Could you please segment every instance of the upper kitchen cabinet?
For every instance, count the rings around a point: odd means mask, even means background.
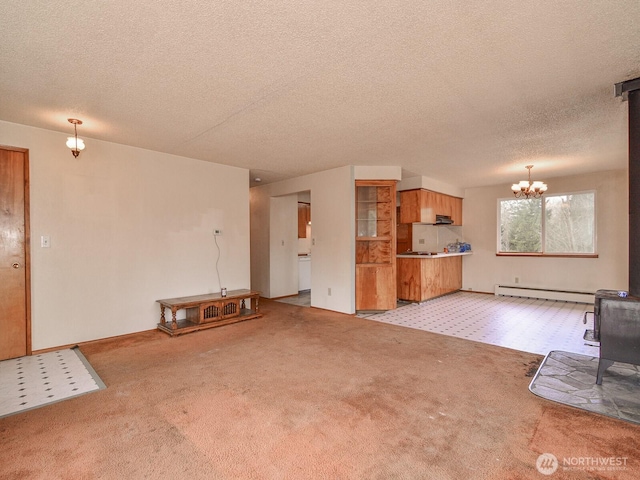
[[[396,181],[374,180],[370,181],[358,180],[356,184],[356,310],[389,310],[395,308],[397,303],[396,288]]]
[[[416,223],[435,224],[437,215],[450,217],[452,221],[452,225],[462,225],[462,199],[460,198],[431,191],[422,189],[400,191],[400,218],[399,223]]]
[[[310,213],[310,204],[301,202],[298,202],[298,238],[307,238],[307,225],[311,222]]]

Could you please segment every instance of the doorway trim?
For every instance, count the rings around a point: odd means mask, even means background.
[[[24,234],[25,264],[25,292],[26,334],[26,355],[32,355],[32,339],[31,316],[31,261],[30,246],[31,242],[30,231],[30,203],[29,150],[24,148],[9,146],[0,144],[0,149],[9,151],[20,152],[24,154],[24,225],[25,229]]]

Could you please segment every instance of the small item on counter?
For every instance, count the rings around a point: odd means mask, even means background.
[[[471,251],[471,245],[467,243],[459,242],[454,242],[456,243],[452,243],[448,244],[446,248],[448,252],[453,253]]]
[[[627,298],[628,296],[628,292],[624,291],[618,291],[618,296],[622,298]]]
[[[447,247],[444,247],[444,253],[448,253],[449,251]]]

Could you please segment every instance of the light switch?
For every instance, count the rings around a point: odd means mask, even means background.
[[[41,236],[41,247],[44,248],[50,248],[51,244],[50,236],[48,235],[45,235]]]

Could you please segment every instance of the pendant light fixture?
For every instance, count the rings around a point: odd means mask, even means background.
[[[528,171],[528,180],[524,180],[512,185],[511,188],[516,198],[524,197],[525,198],[538,198],[542,196],[547,189],[547,185],[540,181],[531,182],[531,170],[534,165],[528,165],[525,167]]]
[[[73,156],[77,158],[80,153],[85,147],[84,141],[80,138],[78,138],[77,131],[77,125],[81,125],[83,121],[76,119],[71,118],[67,120],[74,125],[74,137],[68,137],[67,139],[66,146],[71,149]]]

